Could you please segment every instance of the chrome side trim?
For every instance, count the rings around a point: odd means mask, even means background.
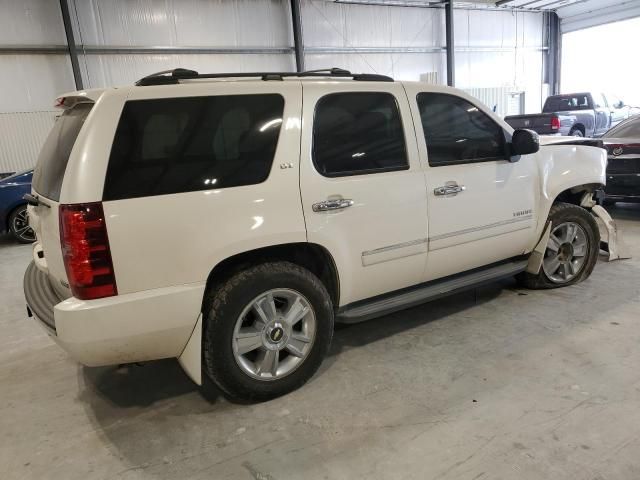
[[[390,251],[406,247],[417,245],[428,242],[428,239],[424,238],[425,239],[419,239],[401,243],[391,245],[383,247],[368,251],[362,252],[362,257],[373,255]]]
[[[527,215],[497,222],[490,224],[477,227],[473,227],[444,234],[429,237],[429,241],[435,241],[466,234],[507,225],[529,220],[533,218],[532,214]]]
[[[487,234],[478,238],[464,240],[463,238],[458,241],[447,245],[433,246],[429,243],[429,251],[434,251],[452,247],[466,244],[486,239],[491,238],[499,237],[503,235],[507,235],[516,232],[533,228],[527,225],[505,232],[493,233]]]

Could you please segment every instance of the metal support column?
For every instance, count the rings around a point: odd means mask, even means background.
[[[305,70],[304,63],[304,52],[302,32],[302,27],[300,9],[300,0],[291,0],[291,9],[293,33],[295,57],[296,61],[296,69],[299,73]]]
[[[60,4],[62,16],[67,42],[67,47],[71,62],[76,88],[77,90],[81,90],[84,88],[79,64],[78,60],[77,49],[73,32],[73,29],[69,12],[68,0],[60,0]]]
[[[560,92],[561,48],[561,42],[560,21],[558,15],[554,12],[547,12],[548,26],[548,48],[545,55],[546,71],[546,76],[545,81],[549,84],[550,90],[550,95],[555,95]]]
[[[447,84],[450,86],[455,86],[455,55],[454,32],[454,7],[453,0],[449,0],[445,7],[446,46],[446,53],[447,75]]]

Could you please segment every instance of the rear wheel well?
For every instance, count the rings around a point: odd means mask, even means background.
[[[584,125],[580,123],[579,123],[572,125],[570,132],[573,131],[577,130],[581,131],[584,136],[586,133],[586,129]]]
[[[206,284],[206,289],[214,288],[236,273],[248,267],[267,262],[280,261],[287,261],[298,265],[308,270],[318,277],[327,290],[335,307],[339,304],[339,279],[335,263],[330,253],[322,246],[311,243],[300,242],[270,246],[244,252],[232,256],[218,263],[209,274]],[[203,303],[202,307],[203,311],[207,310],[208,306]]]

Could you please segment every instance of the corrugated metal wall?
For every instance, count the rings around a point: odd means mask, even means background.
[[[498,87],[494,88],[467,88],[463,89],[469,94],[477,98],[500,116],[513,115],[524,113],[521,108],[520,101],[524,92],[508,87]]]
[[[51,111],[57,94],[74,88],[73,77],[68,56],[63,52],[44,54],[4,54],[0,55],[0,128],[0,173],[17,171],[32,167],[43,142],[53,123],[54,115]],[[40,0],[0,0],[0,45],[6,46],[21,45],[64,45],[65,37],[59,2]]]
[[[294,70],[293,39],[290,17],[289,2],[282,0],[189,0],[154,2],[143,0],[116,1],[108,0],[74,0],[76,41],[88,52],[95,47],[159,47],[237,49],[257,48],[261,53],[246,54],[220,53],[176,53],[166,54],[144,53],[87,53],[79,57],[87,85],[95,87],[129,84],[142,77],[155,72],[180,66],[206,72],[277,70]]]
[[[444,47],[444,11],[440,9],[341,4],[320,0],[303,0],[301,4],[302,25],[305,49],[305,65],[309,69],[337,66],[354,71],[384,74],[402,80],[419,80],[421,73],[446,71]],[[446,78],[441,73],[440,78]]]
[[[2,145],[0,149],[0,173],[7,172],[15,172],[34,167],[41,146],[52,127],[56,117],[60,112],[50,111],[39,112],[0,113],[0,130],[2,137]]]
[[[290,2],[285,0],[69,0],[74,34],[80,50],[79,61],[85,88],[127,84],[153,72],[176,67],[185,67],[207,72],[238,71],[290,70],[295,68]],[[342,4],[326,0],[301,0],[301,10],[306,69],[338,66],[360,72],[375,72],[406,80],[446,81],[444,13],[443,9]],[[526,111],[538,111],[542,100],[542,57],[543,23],[541,13],[455,9],[456,70],[457,86],[466,89],[484,89],[482,94],[497,89],[526,91]],[[14,123],[32,131],[15,143],[7,128],[0,129],[0,171],[31,166],[35,160],[34,155],[44,140],[45,130],[40,127],[51,121],[51,105],[58,94],[75,89],[71,65],[67,54],[59,49],[52,54],[0,54],[0,69],[4,74],[0,79],[0,109],[3,125]],[[58,0],[0,0],[0,45],[65,45],[66,41]],[[156,52],[129,50],[137,48],[166,47]],[[106,51],[105,47],[120,47],[118,51]],[[30,112],[28,122],[22,112]]]

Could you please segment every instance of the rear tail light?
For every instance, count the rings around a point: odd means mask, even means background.
[[[559,130],[560,128],[560,121],[558,117],[554,115],[554,116],[551,117],[551,129],[554,130]]]
[[[71,290],[74,296],[79,299],[89,300],[117,295],[117,290],[103,210],[101,202],[90,203],[61,205],[59,215],[61,242],[64,263]]]

